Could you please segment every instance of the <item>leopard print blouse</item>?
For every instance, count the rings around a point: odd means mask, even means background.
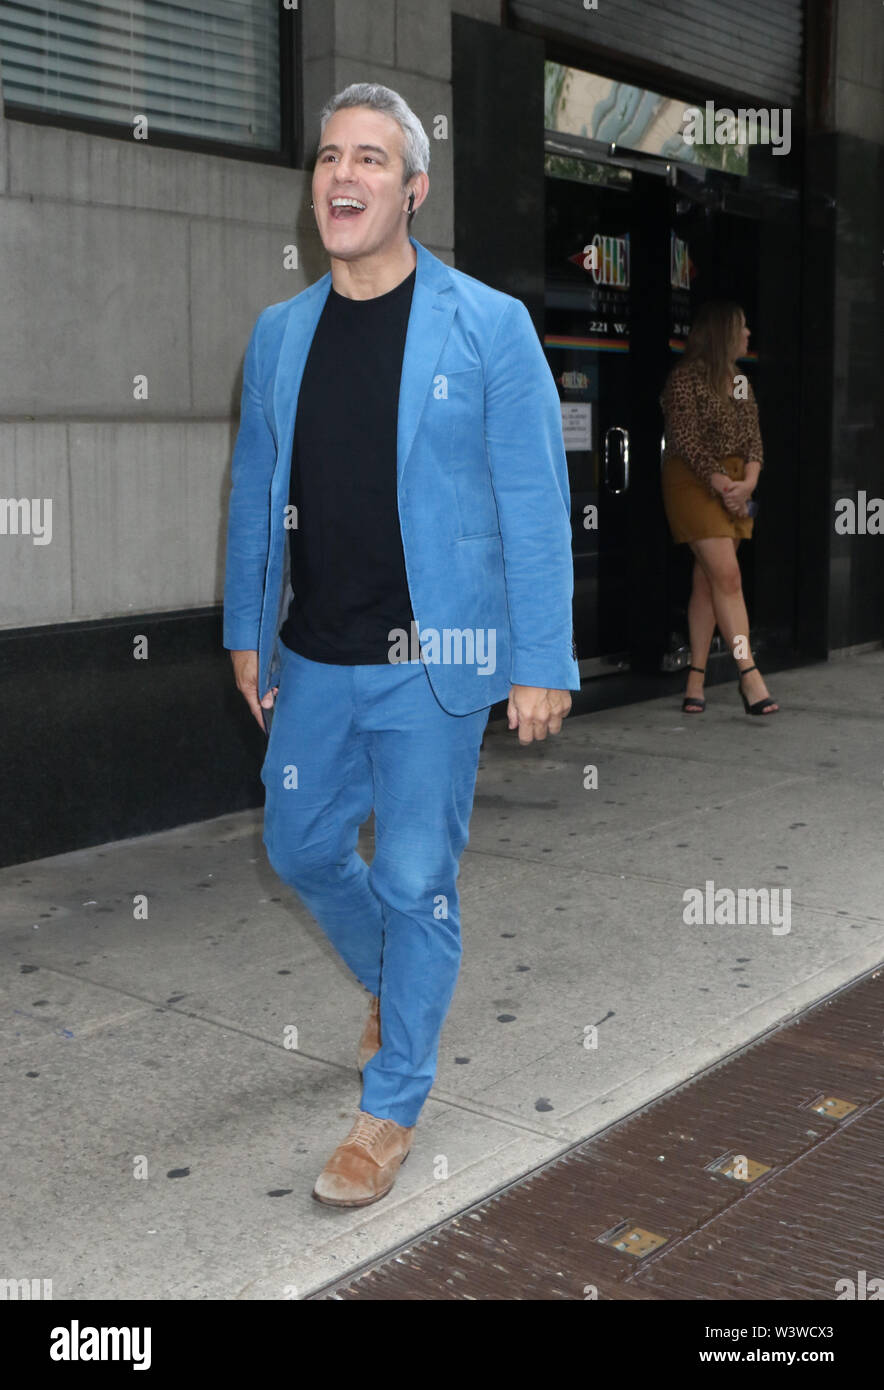
[[[679,363],[672,369],[659,399],[664,413],[666,453],[682,457],[711,494],[717,496],[709,481],[710,474],[719,470],[719,461],[726,455],[741,455],[747,462],[754,461],[764,464],[757,405],[751,383],[747,382],[747,399],[729,398],[726,403],[706,382],[702,365],[696,361]]]

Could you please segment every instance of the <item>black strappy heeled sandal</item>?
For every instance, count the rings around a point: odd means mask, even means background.
[[[689,713],[701,713],[705,711],[706,702],[704,698],[698,697],[689,697],[685,696],[683,700],[682,712]],[[705,668],[698,668],[690,665],[689,670],[698,672],[700,674],[705,674]]]
[[[741,681],[744,675],[758,669],[756,664],[741,671],[738,683],[738,688],[746,713],[755,716],[765,715],[770,707],[777,705],[777,709],[772,709],[772,713],[778,712],[777,701],[772,697],[768,696],[750,705],[742,689]]]

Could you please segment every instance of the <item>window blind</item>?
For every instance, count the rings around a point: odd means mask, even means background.
[[[0,59],[5,103],[83,118],[131,125],[135,115],[147,115],[150,128],[239,145],[278,150],[280,143],[279,24],[277,0],[4,0],[0,5]]]

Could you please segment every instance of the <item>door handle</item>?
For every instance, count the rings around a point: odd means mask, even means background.
[[[604,484],[612,495],[620,495],[629,489],[629,432],[624,427],[612,426],[606,431],[604,441],[604,457],[603,480]],[[610,475],[610,464],[611,438],[614,434],[620,436],[620,458],[623,470],[622,481],[622,486],[616,487],[611,484]]]

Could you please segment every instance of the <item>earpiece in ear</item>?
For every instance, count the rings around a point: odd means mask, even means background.
[[[413,191],[410,194],[409,199],[408,210],[410,214],[413,211],[415,195]]]

